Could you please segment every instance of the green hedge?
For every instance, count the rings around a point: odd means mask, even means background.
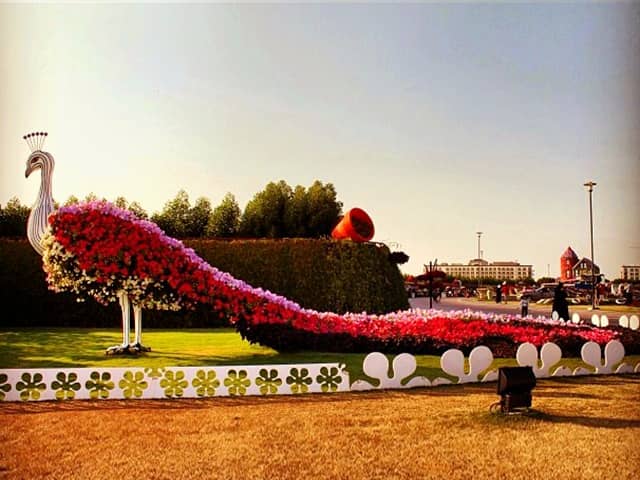
[[[400,271],[389,259],[389,250],[382,245],[307,239],[284,239],[280,240],[193,240],[184,242],[212,265],[256,287],[261,287],[282,295],[306,307],[321,311],[383,313],[407,308],[408,304]],[[40,259],[26,240],[13,240],[1,238],[0,243],[0,299],[6,313],[9,309],[18,313],[1,315],[0,326],[53,326],[108,327],[120,324],[120,308],[114,304],[105,308],[93,301],[78,303],[72,295],[64,293],[56,294],[48,290]],[[209,327],[226,324],[213,313],[204,308],[186,312],[168,312],[146,311],[143,316],[143,327],[169,328],[176,327]]]

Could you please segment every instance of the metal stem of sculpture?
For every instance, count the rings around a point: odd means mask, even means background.
[[[35,132],[22,137],[27,143],[32,151],[26,163],[25,179],[38,168],[41,172],[41,183],[37,199],[29,215],[27,226],[27,236],[30,243],[37,253],[42,256],[44,251],[42,241],[48,226],[47,222],[49,216],[54,210],[54,204],[52,194],[52,176],[55,164],[53,156],[49,153],[42,150],[43,144],[48,134],[44,132]],[[141,335],[142,310],[138,305],[133,305],[135,328],[135,342],[130,344],[130,301],[126,293],[120,292],[118,297],[122,312],[122,325],[123,339],[122,344],[107,348],[107,354],[128,353],[133,353],[151,350],[141,344]]]

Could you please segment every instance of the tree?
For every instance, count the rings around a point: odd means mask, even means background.
[[[134,214],[139,218],[143,219],[147,219],[149,218],[147,213],[141,206],[138,202],[134,201],[128,205],[127,209]]]
[[[240,209],[233,194],[227,193],[219,205],[213,211],[210,216],[205,234],[208,237],[215,237],[228,238],[236,236],[238,232],[240,221]]]
[[[196,204],[191,208],[189,210],[186,222],[186,236],[192,238],[199,238],[204,236],[212,211],[210,202],[206,197],[201,197],[196,200]]]
[[[9,237],[25,237],[26,235],[27,222],[30,211],[30,208],[22,205],[17,197],[12,197],[4,208],[0,208],[0,236]]]
[[[324,184],[317,180],[307,189],[299,185],[293,190],[284,180],[277,183],[269,183],[262,192],[257,193],[247,205],[241,219],[240,232],[241,236],[278,238],[289,237],[306,237],[314,238],[330,235],[332,229],[337,224],[342,211],[342,203],[337,201],[335,189],[331,183]]]
[[[332,230],[338,222],[339,218],[342,214],[342,202],[337,201],[335,188],[332,183],[323,184],[317,179],[307,191],[308,216],[307,233],[307,237],[318,237],[330,235]]]
[[[97,195],[95,193],[91,192],[85,197],[84,202],[90,202],[97,201],[98,199]]]
[[[128,206],[128,202],[124,197],[120,196],[116,198],[114,202],[113,202],[116,207],[126,210]]]
[[[209,200],[205,197],[201,197],[197,200],[195,205],[191,207],[188,194],[185,190],[181,189],[173,200],[166,203],[163,212],[154,214],[150,219],[154,222],[169,236],[177,238],[195,238],[203,236],[211,213],[211,205]]]
[[[179,238],[185,238],[187,232],[187,228],[190,206],[188,195],[186,191],[181,189],[173,200],[168,201],[165,205],[161,213],[156,213],[150,218],[169,236]]]
[[[148,215],[146,211],[135,201],[130,203],[122,196],[118,196],[113,203],[113,204],[119,208],[129,211],[135,215],[139,218],[143,219],[147,219]]]
[[[285,208],[285,216],[284,220],[285,226],[286,236],[291,237],[308,237],[309,211],[309,201],[306,189],[302,186],[298,185],[294,190]]]
[[[285,213],[288,201],[292,194],[291,187],[284,181],[282,180],[277,183],[271,182],[267,185],[263,191],[257,193],[247,205],[241,219],[240,228],[240,233],[242,236],[253,237],[281,238],[285,236],[286,231],[285,226]]]
[[[74,195],[72,195],[68,197],[68,199],[64,202],[63,206],[69,206],[74,205],[80,203],[80,200]]]

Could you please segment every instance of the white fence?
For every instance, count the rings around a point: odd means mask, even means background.
[[[369,379],[352,382],[344,364],[335,363],[317,364],[197,367],[137,368],[108,368],[10,369],[0,370],[0,401],[29,401],[89,399],[97,400],[118,399],[199,398],[223,396],[268,395],[291,395],[307,393],[334,393],[378,389],[427,387],[445,384],[496,381],[498,370],[491,370],[480,377],[480,373],[490,368],[494,356],[488,347],[480,346],[471,351],[468,359],[469,369],[465,370],[465,357],[461,351],[452,348],[441,356],[440,365],[446,376],[431,379],[415,375],[417,365],[415,357],[406,353],[396,356],[392,361],[390,375],[388,357],[377,352],[366,355],[362,370]],[[526,343],[519,345],[516,356],[517,363],[522,366],[532,366],[536,377],[565,376],[621,373],[640,373],[640,362],[634,366],[624,361],[625,353],[623,345],[614,339],[603,350],[594,342],[586,342],[581,349],[581,358],[590,368],[579,367],[573,370],[563,366],[556,366],[563,357],[559,346],[548,342],[538,351],[534,344]]]

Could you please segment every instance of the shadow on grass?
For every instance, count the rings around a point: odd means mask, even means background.
[[[536,409],[532,409],[525,413],[519,414],[485,413],[473,416],[477,421],[499,427],[516,431],[529,428],[533,424],[568,424],[600,429],[615,429],[640,428],[640,420],[636,419],[599,417],[600,416],[568,415],[550,414]]]
[[[600,417],[576,416],[547,414],[543,412],[538,412],[538,416],[532,417],[544,422],[563,424],[572,424],[595,428],[617,429],[632,428],[636,428],[640,427],[640,420],[630,419],[624,419]]]
[[[345,363],[345,359],[360,364],[365,355],[318,352],[281,353],[243,341],[237,333],[230,329],[214,331],[158,331],[150,330],[143,337],[143,342],[152,348],[151,352],[139,355],[106,356],[106,349],[121,342],[120,332],[115,329],[111,332],[102,330],[58,329],[16,329],[12,331],[0,331],[0,368],[58,368],[159,366],[195,366],[284,364],[299,363]]]
[[[358,392],[329,393],[325,394],[313,393],[290,395],[218,397],[195,399],[147,399],[125,400],[76,400],[28,402],[0,402],[0,414],[5,415],[43,414],[53,412],[102,411],[125,410],[131,411],[140,410],[195,410],[215,408],[227,408],[275,404],[320,404],[349,402],[359,399],[363,399],[365,394],[368,399],[383,398],[389,398],[388,391],[375,391],[371,392]]]
[[[34,329],[25,329],[20,331],[10,332],[1,332],[2,346],[0,360],[3,368],[62,368],[67,367],[76,368],[91,364],[98,355],[104,355],[104,350],[98,345],[114,345],[118,336],[114,335],[93,333],[89,336],[85,332],[49,329],[45,331]]]

